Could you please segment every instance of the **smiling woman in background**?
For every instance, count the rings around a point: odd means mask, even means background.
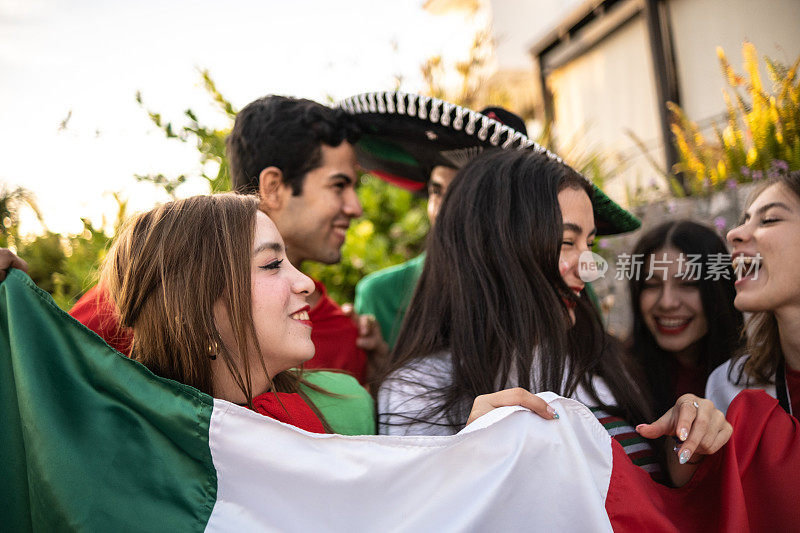
[[[746,354],[735,358],[714,371],[708,380],[707,395],[723,412],[736,395],[745,388],[761,388],[778,399],[784,410],[797,416],[800,408],[800,172],[795,171],[766,181],[753,192],[740,225],[729,232],[727,237],[733,248],[733,262],[737,274],[735,306],[743,312],[752,313],[746,323],[747,337]]]
[[[642,273],[631,277],[629,284],[633,314],[631,357],[639,362],[645,375],[655,411],[662,412],[672,406],[679,396],[688,393],[703,396],[709,374],[718,366],[733,356],[739,348],[743,317],[732,305],[735,294],[732,268],[723,258],[728,252],[724,242],[715,231],[701,224],[686,219],[661,223],[641,236],[631,256],[642,259]],[[715,275],[711,269],[714,259],[719,259],[719,275]]]

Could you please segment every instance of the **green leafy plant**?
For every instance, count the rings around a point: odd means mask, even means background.
[[[22,187],[10,188],[4,184],[0,186],[0,247],[10,247],[15,248],[20,236],[18,231],[20,210],[25,207],[30,208],[41,222],[42,218],[38,208],[33,193]]]
[[[43,234],[29,238],[20,238],[17,242],[17,253],[28,263],[30,276],[37,285],[51,294],[58,305],[67,310],[72,307],[79,297],[89,288],[97,282],[97,271],[104,258],[113,235],[107,234],[103,229],[105,222],[98,227],[94,226],[88,219],[82,219],[84,228],[81,233],[74,235],[64,235],[48,231]],[[114,225],[114,234],[118,230],[127,218],[127,202],[115,194],[118,209]]]
[[[669,104],[674,117],[672,127],[680,159],[674,170],[684,173],[689,190],[693,194],[700,194],[762,179],[772,173],[800,169],[800,77],[798,73],[800,57],[789,67],[765,58],[766,67],[772,82],[771,90],[765,87],[761,80],[757,49],[748,41],[742,46],[745,76],[736,73],[721,48],[716,49],[727,85],[723,93],[726,109],[725,124],[713,123],[713,138],[707,139],[696,124],[688,119],[684,111],[677,105]]]
[[[428,225],[425,209],[425,201],[409,192],[390,185],[368,174],[362,174],[359,178],[358,194],[364,211],[363,216],[352,224],[343,250],[342,261],[334,265],[310,263],[303,265],[304,272],[325,284],[332,298],[340,302],[352,301],[356,283],[364,276],[372,272],[407,260],[421,252]],[[142,95],[137,92],[136,99],[146,110],[153,123],[169,138],[185,143],[193,143],[198,151],[202,169],[201,176],[208,182],[209,192],[226,191],[231,188],[230,173],[225,151],[225,140],[233,125],[237,110],[221,93],[208,70],[200,70],[204,88],[228,120],[224,127],[214,128],[203,125],[193,109],[183,111],[188,122],[180,126],[164,119],[161,113],[146,109]],[[140,181],[149,182],[162,189],[173,198],[177,197],[179,187],[191,177],[186,174],[173,177],[159,173],[135,177]]]

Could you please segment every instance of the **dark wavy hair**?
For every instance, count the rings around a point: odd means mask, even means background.
[[[235,191],[242,193],[258,193],[259,175],[264,168],[275,166],[283,172],[283,182],[292,187],[293,195],[301,195],[305,175],[321,165],[321,144],[337,147],[344,141],[355,143],[359,136],[359,130],[352,118],[340,109],[334,109],[310,100],[283,96],[269,95],[251,102],[238,113],[232,130],[227,139],[227,153],[231,171],[232,184]]]
[[[641,236],[634,248],[632,255],[644,258],[643,265],[649,265],[649,256],[664,248],[671,247],[687,255],[695,254],[700,256],[700,264],[698,285],[703,309],[708,325],[708,332],[701,340],[699,364],[707,376],[718,366],[736,354],[741,348],[741,333],[743,325],[743,316],[733,305],[735,294],[733,269],[730,264],[726,265],[727,280],[724,275],[717,280],[706,279],[712,254],[729,254],[725,242],[714,230],[702,224],[689,220],[673,220],[658,225]],[[662,414],[675,403],[674,389],[669,370],[671,354],[660,348],[644,321],[640,303],[646,277],[643,273],[630,279],[629,286],[633,316],[633,328],[631,338],[631,357],[640,364],[650,390],[655,411]]]
[[[393,353],[393,364],[386,374],[440,351],[452,353],[452,375],[449,386],[424,394],[432,406],[407,423],[445,419],[448,426],[462,428],[473,398],[516,385],[534,391],[550,390],[569,397],[581,384],[600,406],[634,423],[649,419],[645,401],[624,367],[622,353],[605,333],[596,310],[585,298],[577,298],[564,282],[558,269],[563,220],[558,201],[558,191],[571,187],[593,192],[589,183],[569,167],[535,151],[494,151],[480,155],[461,169],[447,192],[429,240],[424,268],[410,304]],[[619,406],[604,406],[591,383],[595,375],[605,379]],[[576,321],[572,327],[567,302],[574,302]]]

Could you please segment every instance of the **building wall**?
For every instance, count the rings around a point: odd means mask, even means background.
[[[615,170],[611,179],[603,185],[613,198],[626,202],[626,188],[646,187],[658,176],[627,131],[631,131],[647,148],[648,154],[663,166],[664,156],[660,136],[658,110],[656,106],[654,78],[646,25],[643,17],[639,16],[621,27],[589,51],[549,75],[547,79],[548,88],[553,96],[554,126],[558,151],[599,151],[608,158],[608,168]]]
[[[615,176],[606,185],[607,191],[614,199],[626,203],[628,193],[652,191],[654,183],[662,191],[666,191],[666,183],[625,130],[631,130],[644,146],[644,152],[661,168],[667,170],[659,124],[653,70],[644,15],[640,14],[587,52],[548,75],[547,84],[554,97],[555,130],[561,152],[578,144],[580,150],[597,150],[609,158],[608,170]],[[707,127],[725,111],[722,90],[725,86],[716,52],[716,46],[722,46],[735,69],[742,72],[741,42],[748,40],[755,44],[761,57],[765,55],[790,65],[800,54],[800,0],[668,0],[681,104],[691,119]],[[763,80],[768,87],[767,71],[762,67]]]
[[[743,41],[748,40],[755,45],[761,57],[766,56],[789,65],[800,55],[800,0],[670,0],[668,4],[671,23],[682,106],[692,120],[706,122],[724,111],[724,103],[721,96],[722,89],[725,85],[719,66],[716,50],[717,45],[722,47],[732,65],[738,72],[742,72],[742,60],[741,47]],[[768,87],[767,71],[762,67],[763,80]]]

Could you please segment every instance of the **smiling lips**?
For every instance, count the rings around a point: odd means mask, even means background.
[[[682,332],[686,329],[693,319],[694,318],[674,318],[660,317],[655,319],[656,327],[661,334],[670,335],[676,335]]]
[[[732,258],[732,265],[736,276],[735,287],[748,280],[753,280],[757,279],[759,269],[761,268],[762,263],[762,259],[760,255],[752,256],[741,253]]]
[[[334,233],[343,241],[345,240],[349,227],[349,223],[347,224],[335,224],[333,227]]]
[[[312,327],[312,323],[310,320],[309,314],[310,306],[307,305],[299,310],[291,314],[290,318],[299,322],[308,327]]]

